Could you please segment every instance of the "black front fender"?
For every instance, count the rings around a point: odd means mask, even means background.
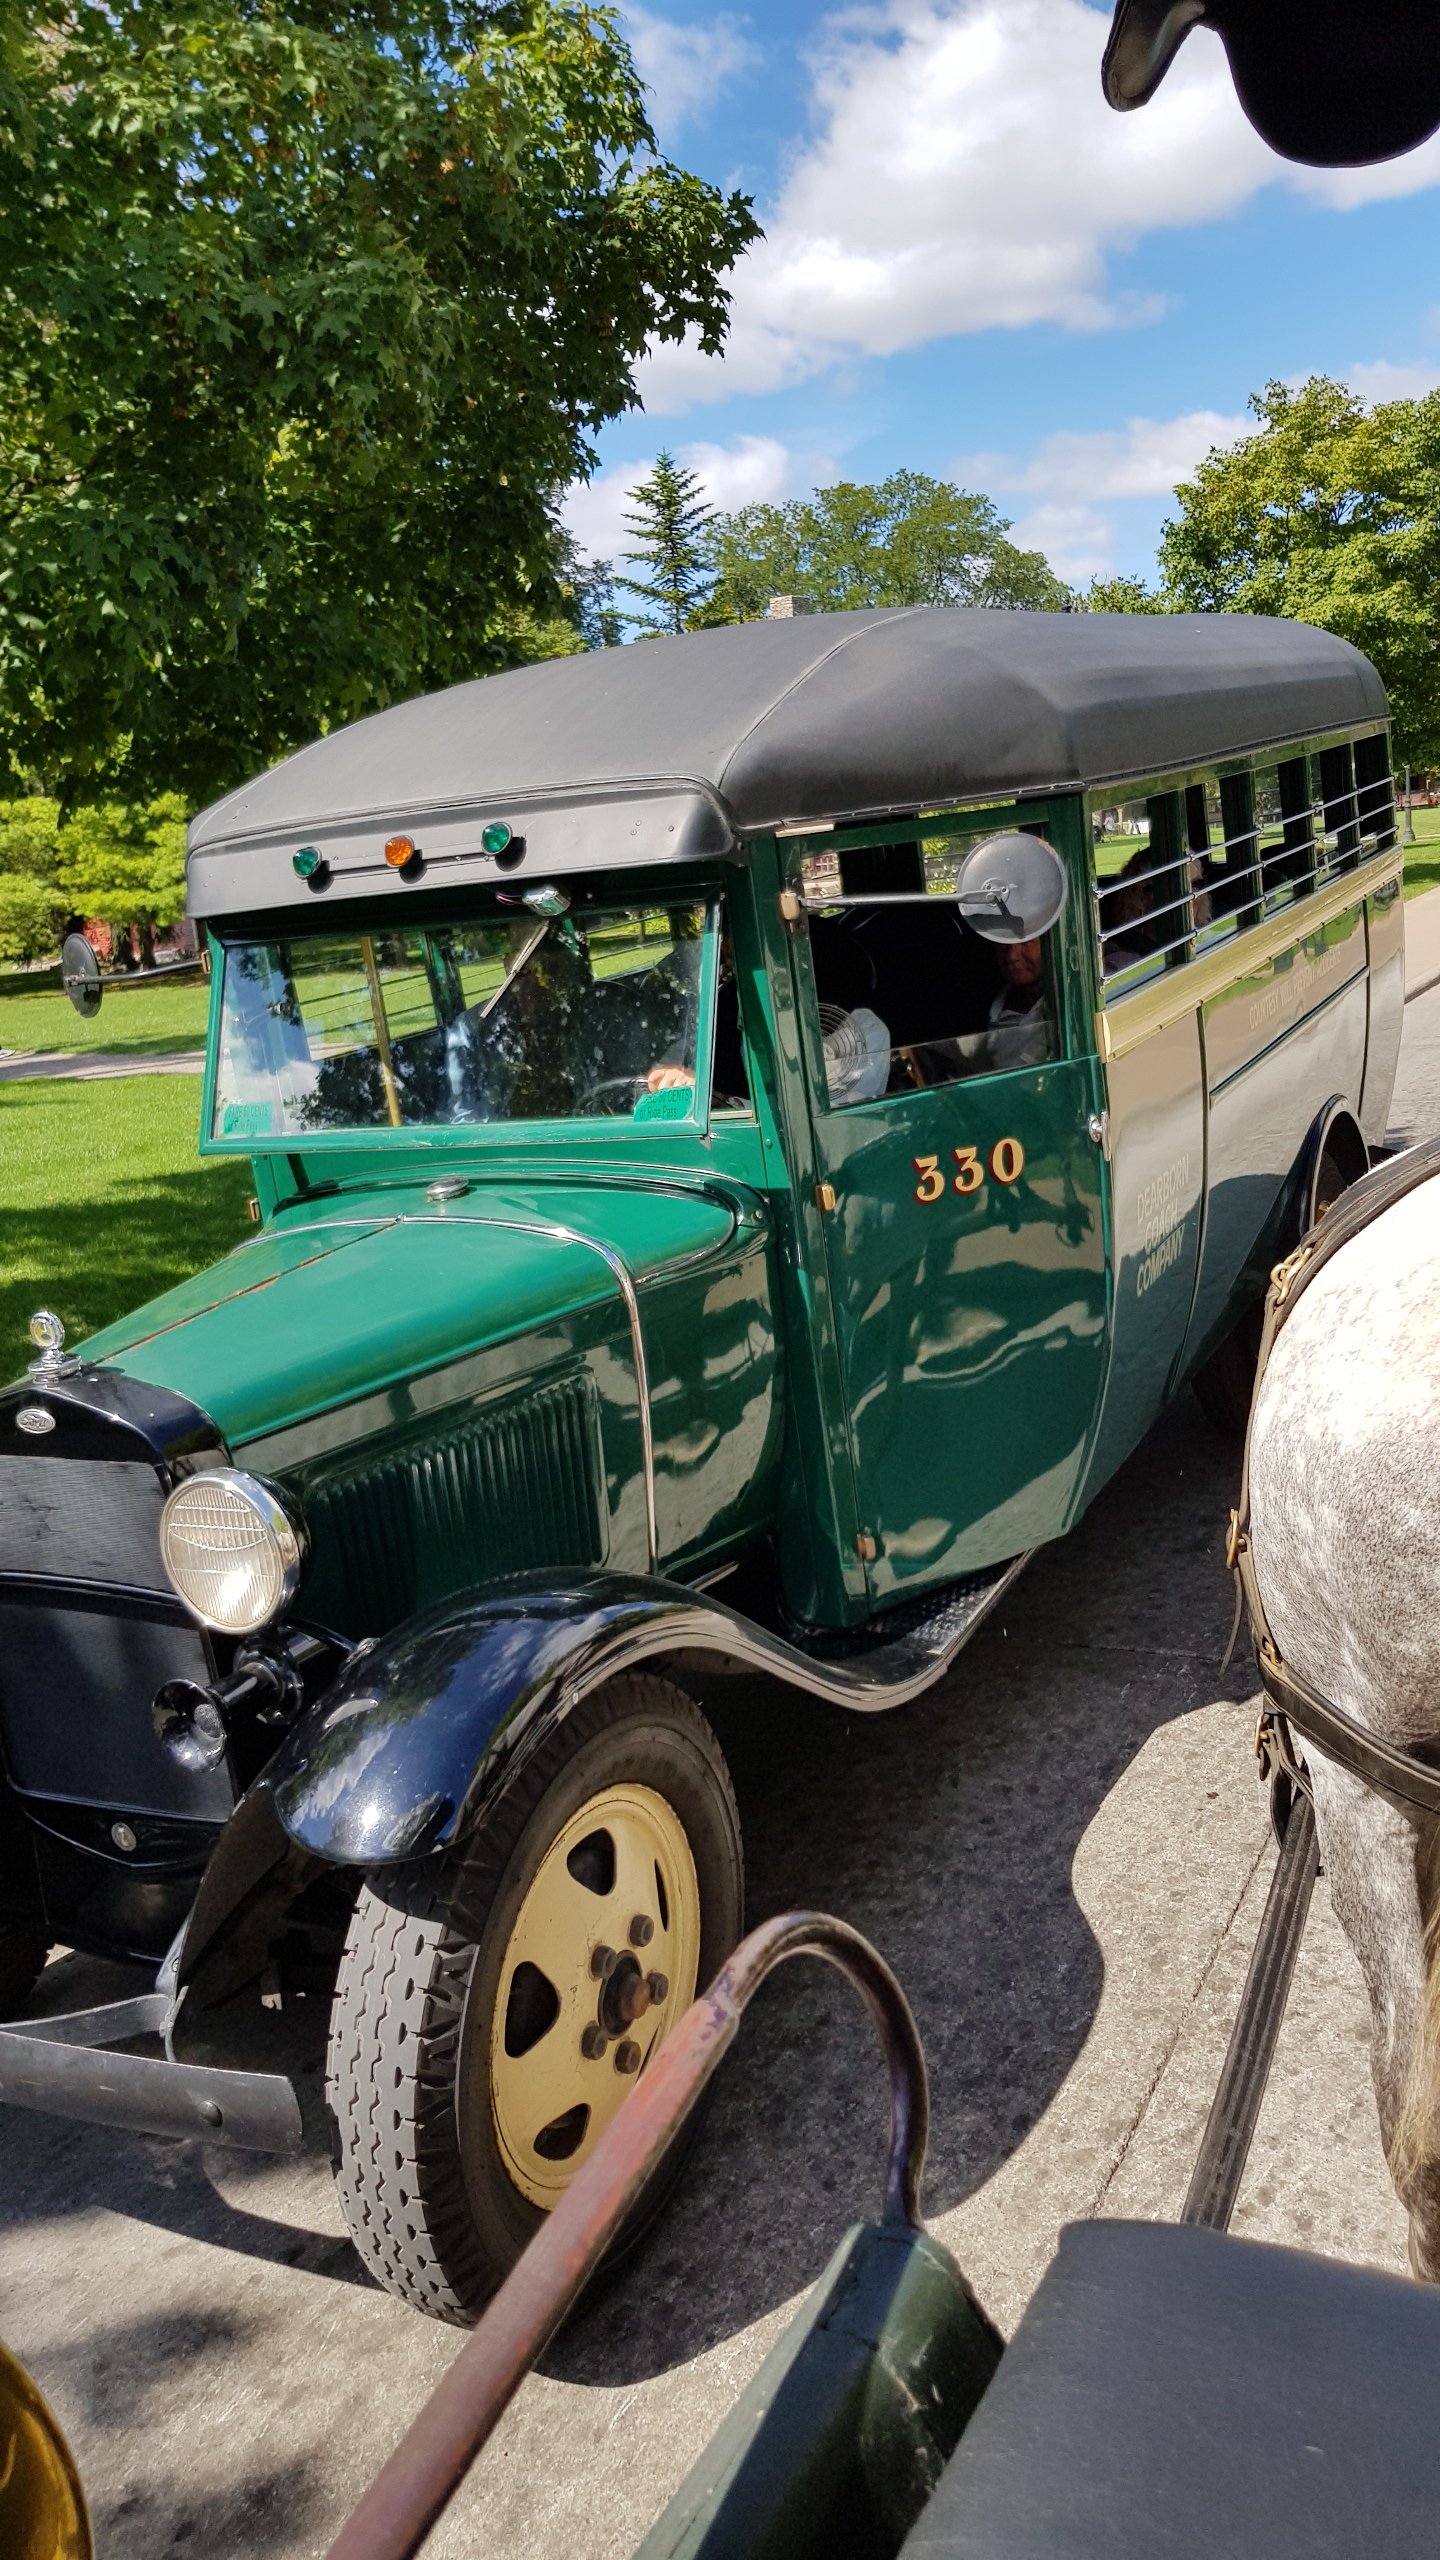
[[[641,1577],[596,1573],[561,1582],[529,1575],[467,1602],[451,1602],[358,1652],[332,1687],[299,1719],[260,1780],[290,1841],[330,1864],[368,1866],[442,1851],[473,1826],[493,1790],[535,1742],[601,1681],[635,1664],[688,1646],[735,1653],[734,1617],[681,1586]]]
[[[884,1712],[907,1704],[941,1675],[1023,1566],[1024,1556],[935,1592],[849,1639],[817,1640],[807,1649],[717,1599],[664,1579],[608,1573],[517,1577],[467,1600],[453,1601],[353,1654],[335,1685],[302,1714],[233,1821],[261,1794],[291,1846],[328,1865],[367,1867],[441,1852],[469,1832],[522,1757],[600,1683],[640,1664],[684,1653],[767,1674],[852,1712]]]

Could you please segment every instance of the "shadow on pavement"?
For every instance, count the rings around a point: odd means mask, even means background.
[[[872,1937],[895,1968],[916,2012],[931,2069],[932,2129],[924,2202],[932,2217],[968,2197],[1008,2159],[1064,2082],[1093,2022],[1103,1981],[1099,1951],[1071,1887],[1074,1852],[1102,1803],[1157,1727],[1216,1697],[1249,1694],[1249,1659],[1219,1674],[1230,1619],[1222,1537],[1237,1461],[1188,1399],[1167,1416],[1070,1538],[1038,1557],[938,1691],[895,1716],[844,1717],[767,1682],[713,1681],[704,1697],[732,1759],[746,1843],[750,1922],[792,1906],[834,1909]],[[790,1965],[761,1992],[727,2064],[679,2192],[641,2249],[594,2294],[545,2361],[544,2371],[571,2382],[622,2385],[677,2366],[752,2322],[813,2281],[843,2228],[877,2209],[888,2101],[879,2050],[859,1999],[827,1966]],[[10,2114],[4,2222],[106,2209],[175,2236],[359,2286],[369,2285],[336,2225],[326,2186],[320,2076],[325,2007],[314,2000],[287,2010],[268,2064],[295,2070],[307,2119],[306,2157],[289,2166]],[[120,1992],[120,1971],[75,1958],[46,1977],[47,2008]],[[264,2065],[250,2034],[229,2059]],[[249,2549],[227,2521],[226,2551]],[[77,2344],[77,2359],[94,2358],[94,2335]]]
[[[798,1905],[836,1910],[872,1938],[897,1971],[918,2019],[931,2074],[932,2128],[923,2204],[931,2217],[962,2201],[996,2172],[1050,2104],[1086,2039],[1103,1987],[1100,1955],[1070,1883],[1075,1850],[1099,1808],[1157,1726],[1219,1696],[1246,1697],[1252,1684],[1248,1655],[1220,1677],[1231,1612],[1222,1537],[1238,1461],[1188,1399],[1163,1421],[1069,1539],[1038,1557],[938,1691],[895,1716],[842,1717],[767,1685],[713,1683],[706,1700],[731,1754],[746,1840],[749,1921]],[[626,2384],[694,2357],[812,2282],[845,2226],[878,2210],[887,2092],[878,2046],[857,1995],[826,1965],[794,1964],[762,1990],[723,2069],[700,2145],[673,2203],[644,2248],[578,2316],[543,2368],[570,2381]]]

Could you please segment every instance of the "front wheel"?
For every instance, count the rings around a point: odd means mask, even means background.
[[[345,1945],[332,2012],[327,2077],[338,2196],[359,2255],[380,2283],[429,2314],[461,2324],[474,2320],[591,2150],[667,2032],[739,1939],[743,1920],[739,1824],[727,1770],[712,1732],[684,1693],[654,1675],[628,1675],[589,1698],[539,1747],[471,1840],[432,1866],[372,1871],[361,1887]],[[663,2201],[664,2179],[646,2192],[644,2219]]]

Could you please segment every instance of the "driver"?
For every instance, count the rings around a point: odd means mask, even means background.
[[[735,977],[732,941],[727,923],[722,930],[716,1006],[712,1075],[713,1096],[717,1105],[748,1109],[749,1083],[741,1039],[738,991]],[[641,1081],[642,1092],[650,1094],[694,1088],[695,1067],[672,1055],[651,1065]]]

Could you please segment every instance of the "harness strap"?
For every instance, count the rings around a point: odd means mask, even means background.
[[[1440,1770],[1427,1765],[1415,1749],[1390,1744],[1319,1695],[1285,1663],[1268,1622],[1256,1579],[1249,1535],[1251,1438],[1263,1379],[1278,1332],[1308,1286],[1334,1255],[1388,1208],[1440,1172],[1440,1135],[1378,1166],[1351,1187],[1271,1274],[1245,1439],[1239,1499],[1229,1518],[1226,1564],[1236,1575],[1250,1621],[1261,1680],[1275,1713],[1376,1792],[1409,1813],[1440,1814]]]
[[[1365,1785],[1407,1813],[1429,1816],[1440,1814],[1440,1769],[1421,1759],[1415,1747],[1398,1746],[1373,1733],[1327,1700],[1261,1647],[1257,1658],[1262,1685],[1277,1715]]]

